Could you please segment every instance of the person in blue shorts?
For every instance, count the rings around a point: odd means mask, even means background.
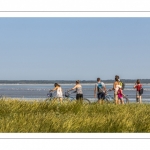
[[[96,101],[100,104],[102,104],[105,98],[106,91],[106,87],[104,83],[100,81],[102,80],[99,78],[97,78],[97,83],[95,85],[94,92],[94,96],[96,99],[96,93],[97,95],[98,101]]]

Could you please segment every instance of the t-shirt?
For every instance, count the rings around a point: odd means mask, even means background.
[[[83,94],[82,89],[82,85],[81,87],[77,87],[76,90],[77,94]]]
[[[106,92],[104,90],[105,84],[102,82],[98,82],[98,84],[97,82],[95,86],[97,87],[97,92]]]
[[[135,87],[137,91],[141,91],[140,90],[142,86],[141,84],[137,84]]]

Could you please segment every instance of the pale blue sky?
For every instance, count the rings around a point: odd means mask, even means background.
[[[1,71],[0,76],[0,80],[77,80],[75,79],[84,80],[95,80],[98,76],[102,79],[113,79],[116,74],[120,75],[121,78],[126,79],[150,79],[150,70],[149,72],[150,64],[150,18],[0,18],[0,50],[1,54],[0,61],[0,65]]]

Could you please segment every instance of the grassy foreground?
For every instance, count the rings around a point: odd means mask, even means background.
[[[37,102],[36,101],[32,102],[14,100],[10,99],[4,99],[0,101],[0,132],[3,133],[99,133],[141,133],[150,132],[150,104],[135,104],[121,105],[107,104],[101,105],[95,104],[85,105],[73,103],[65,103],[60,105],[59,103]]]

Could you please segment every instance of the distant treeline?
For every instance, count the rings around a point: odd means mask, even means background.
[[[75,83],[75,80],[0,80],[0,84],[52,84],[56,83],[63,84],[70,84]],[[123,79],[121,80],[125,83],[134,83],[136,82],[136,78],[135,80],[133,79]],[[97,81],[95,80],[80,80],[81,83],[94,83]],[[150,79],[140,79],[141,81],[141,83],[150,83]],[[113,80],[101,80],[105,83],[112,83],[115,81]]]

